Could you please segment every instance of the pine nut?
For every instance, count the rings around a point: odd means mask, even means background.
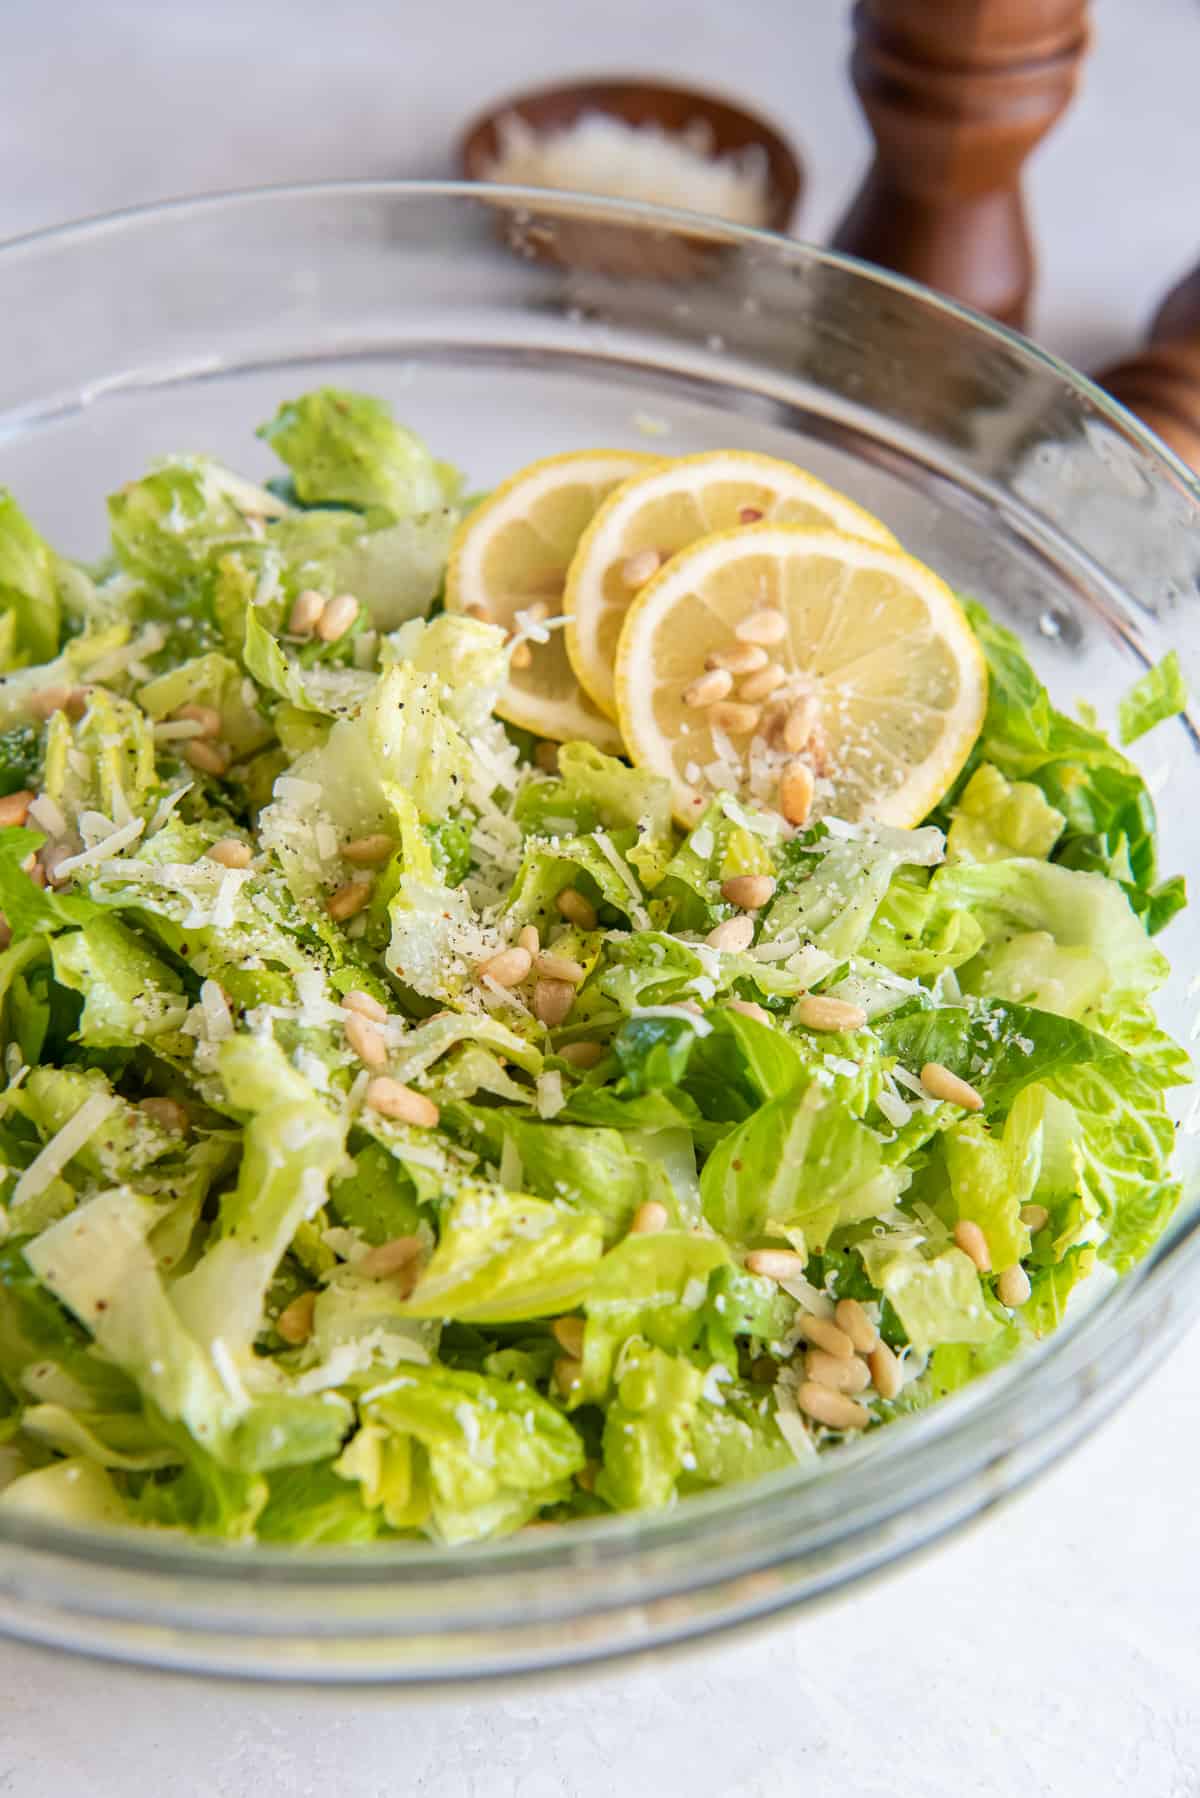
[[[540,951],[540,937],[536,925],[528,924],[519,930],[517,938],[517,946],[527,951],[532,958],[536,957]]]
[[[564,1356],[555,1361],[553,1369],[553,1376],[561,1396],[569,1397],[573,1389],[581,1380],[583,1370],[581,1360],[571,1356]]]
[[[249,845],[237,838],[223,838],[211,845],[207,852],[207,858],[229,869],[245,869],[250,865],[252,858],[252,851]]]
[[[542,978],[535,983],[532,1005],[533,1013],[547,1029],[556,1029],[564,1023],[573,1005],[576,994],[574,985],[567,981]]]
[[[869,1370],[864,1360],[856,1355],[848,1359],[836,1357],[819,1348],[810,1348],[806,1354],[804,1370],[807,1378],[840,1392],[855,1393],[863,1391],[870,1382]]]
[[[532,664],[533,656],[529,641],[521,640],[514,644],[509,657],[510,667],[519,670],[528,669]]]
[[[984,1099],[977,1089],[954,1074],[942,1064],[928,1063],[920,1071],[920,1082],[930,1096],[938,1100],[954,1104],[972,1111],[983,1109]]]
[[[796,1400],[799,1408],[816,1421],[834,1430],[845,1431],[865,1428],[870,1421],[870,1414],[863,1406],[842,1394],[814,1381],[806,1380],[799,1385],[796,1391]]]
[[[551,1325],[551,1333],[568,1357],[578,1360],[582,1358],[586,1325],[585,1319],[573,1316],[563,1316],[554,1320]]]
[[[658,549],[647,547],[636,552],[625,559],[621,565],[621,576],[624,583],[631,588],[640,588],[657,572],[663,561]]]
[[[1045,1206],[1038,1203],[1030,1203],[1021,1207],[1019,1215],[1022,1221],[1033,1235],[1043,1228],[1049,1219],[1049,1211]]]
[[[422,1239],[416,1235],[408,1235],[388,1240],[367,1250],[353,1265],[354,1271],[366,1277],[378,1279],[392,1276],[410,1267],[423,1253]]]
[[[869,1354],[868,1363],[875,1389],[881,1398],[889,1400],[897,1396],[903,1386],[903,1375],[900,1361],[889,1347],[881,1340]]]
[[[550,980],[564,981],[576,987],[586,976],[586,968],[574,958],[547,951],[541,951],[534,957],[534,966],[537,973]]]
[[[757,727],[761,716],[759,709],[734,700],[722,700],[709,707],[708,717],[712,726],[734,736],[750,735]]]
[[[280,1312],[275,1325],[278,1335],[291,1346],[300,1346],[308,1340],[312,1334],[317,1294],[309,1290],[296,1298]]]
[[[315,624],[315,633],[322,642],[331,643],[341,639],[355,622],[359,613],[359,603],[352,595],[344,593],[334,597],[327,602]]]
[[[364,1097],[368,1107],[391,1119],[423,1127],[434,1127],[440,1118],[439,1108],[434,1102],[400,1082],[388,1076],[378,1076],[369,1082]]]
[[[22,827],[26,825],[30,807],[36,796],[31,790],[21,790],[0,798],[0,827]]]
[[[581,930],[590,931],[595,929],[597,924],[597,914],[595,908],[585,896],[573,887],[568,887],[557,893],[556,906],[561,915]]]
[[[488,608],[478,603],[471,603],[464,608],[465,615],[481,623],[492,623],[492,615]]]
[[[190,703],[177,708],[171,717],[177,721],[194,723],[199,727],[203,736],[211,738],[220,736],[222,725],[221,715],[217,709],[207,705],[195,703]]]
[[[500,951],[477,965],[475,972],[478,979],[489,978],[506,988],[514,987],[527,977],[532,966],[532,958],[526,947],[514,946]]]
[[[798,1329],[805,1341],[822,1350],[835,1359],[848,1360],[855,1354],[852,1340],[832,1319],[812,1316],[807,1316],[799,1321]]]
[[[544,739],[538,743],[535,749],[533,758],[536,765],[542,770],[552,775],[557,775],[559,771],[559,744]]]
[[[360,989],[354,989],[346,994],[341,1001],[342,1009],[356,1014],[364,1018],[377,1022],[386,1021],[388,1014],[386,1007],[373,996]]]
[[[808,994],[796,1004],[794,1016],[807,1028],[819,1031],[848,1032],[863,1028],[867,1022],[867,1015],[863,1007],[830,997]]]
[[[376,833],[354,839],[344,844],[340,852],[342,857],[354,865],[380,865],[389,859],[396,846],[395,839],[383,833]]]
[[[728,878],[722,884],[720,890],[723,899],[745,910],[756,910],[768,903],[775,893],[777,883],[773,877],[764,875],[741,875]]]
[[[77,845],[73,846],[70,842],[61,842],[43,848],[39,853],[39,860],[45,880],[53,887],[65,886],[73,877],[69,874],[60,872],[61,865],[72,858],[77,851]]]
[[[778,790],[779,809],[786,821],[796,826],[803,825],[809,817],[815,790],[814,775],[805,761],[797,759],[788,763],[780,775]]]
[[[353,1010],[347,1016],[343,1027],[346,1040],[352,1050],[366,1067],[376,1070],[384,1068],[387,1063],[387,1049],[383,1038],[376,1026]]]
[[[774,608],[761,608],[745,616],[735,627],[735,634],[740,641],[768,645],[782,641],[787,636],[787,622],[782,612]]]
[[[740,524],[745,525],[755,523],[761,520],[764,515],[761,509],[747,504],[738,509],[738,519]]]
[[[314,589],[305,589],[297,597],[291,609],[288,622],[288,633],[298,637],[311,635],[320,620],[325,608],[325,597]]]
[[[749,644],[736,644],[731,647],[711,652],[705,659],[706,668],[724,670],[734,675],[743,675],[753,673],[767,666],[769,659],[767,650],[759,645]]]
[[[972,1220],[962,1219],[955,1224],[953,1235],[955,1243],[972,1261],[980,1274],[989,1272],[992,1264],[986,1236],[980,1226]]]
[[[81,702],[86,702],[83,689],[73,689],[59,684],[43,688],[29,697],[27,707],[34,716],[46,720],[58,711],[66,711],[69,716],[81,715]]]
[[[723,921],[710,931],[705,939],[708,946],[721,952],[742,953],[753,943],[755,925],[752,917],[745,912]]]
[[[155,1124],[173,1134],[186,1135],[191,1127],[190,1114],[184,1105],[173,1098],[156,1096],[146,1098],[138,1102],[138,1109]]]
[[[779,1282],[795,1278],[803,1274],[805,1263],[804,1256],[790,1250],[763,1249],[750,1251],[745,1258],[745,1266],[750,1273]]]
[[[588,1461],[574,1476],[576,1483],[585,1492],[590,1493],[594,1491],[599,1465],[593,1461]]]
[[[754,1002],[736,998],[726,1002],[726,1008],[739,1014],[750,1018],[759,1023],[766,1024],[770,1023],[770,1014],[761,1006]]]
[[[807,746],[816,721],[817,709],[815,701],[810,697],[800,701],[790,708],[785,717],[780,734],[781,744],[784,750],[791,755],[798,755]]]
[[[786,670],[777,663],[769,662],[765,667],[743,679],[738,695],[741,700],[752,703],[760,702],[768,697],[787,679]]]
[[[218,777],[223,776],[228,770],[231,758],[224,746],[202,740],[192,740],[187,743],[182,752],[183,758],[193,767],[202,772]]]
[[[669,1214],[665,1206],[658,1200],[644,1201],[636,1210],[629,1226],[629,1235],[656,1234],[665,1230],[669,1222]]]
[[[998,1277],[996,1284],[996,1294],[1001,1304],[1010,1309],[1018,1308],[1024,1305],[1031,1295],[1031,1283],[1025,1269],[1018,1263],[1003,1270]]]
[[[733,677],[728,671],[721,669],[712,669],[701,675],[684,688],[682,695],[684,705],[694,709],[703,708],[727,697],[733,686]]]
[[[584,1070],[592,1068],[603,1058],[605,1051],[603,1044],[592,1041],[578,1041],[564,1046],[557,1053],[572,1066]]]
[[[836,1323],[850,1339],[856,1351],[863,1356],[871,1353],[880,1341],[877,1329],[858,1300],[849,1298],[838,1301],[835,1310]]]
[[[326,902],[325,908],[329,916],[337,921],[347,920],[362,911],[369,902],[372,889],[370,880],[356,879],[344,884],[337,889]]]

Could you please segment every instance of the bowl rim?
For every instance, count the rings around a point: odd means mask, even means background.
[[[875,1519],[909,1510],[907,1503],[888,1508],[888,1481],[900,1468],[926,1461],[927,1477],[959,1482],[997,1458],[988,1432],[1004,1441],[1015,1389],[1039,1380],[1049,1393],[1082,1379],[1102,1320],[1141,1318],[1173,1273],[1188,1275],[1189,1292],[1174,1296],[1181,1314],[1200,1300],[1200,1209],[1193,1207],[1178,1217],[1146,1258],[1057,1335],[966,1390],[825,1459],[829,1472],[861,1469],[862,1492],[833,1493],[843,1480],[805,1478],[794,1470],[696,1497],[666,1513],[583,1520],[557,1531],[450,1548],[434,1544],[372,1544],[368,1551],[228,1545],[199,1539],[89,1531],[42,1523],[15,1513],[0,1517],[0,1629],[22,1630],[5,1612],[5,1595],[24,1591],[23,1555],[65,1568],[170,1578],[202,1590],[216,1579],[223,1593],[240,1581],[261,1592],[310,1591],[314,1598],[337,1587],[400,1592],[439,1580],[446,1587],[480,1575],[498,1581],[517,1570],[570,1572],[589,1563],[601,1566],[665,1545],[707,1522],[710,1536],[751,1511],[775,1517],[794,1495],[828,1489],[829,1534],[851,1535]],[[554,190],[468,182],[370,179],[277,184],[216,192],[131,207],[34,230],[0,242],[0,269],[23,257],[224,209],[343,198],[419,203],[445,201],[630,226],[836,268],[970,326],[1053,374],[1131,440],[1200,506],[1200,479],[1124,407],[1083,375],[1018,332],[893,272],[794,238],[673,209]],[[659,1591],[648,1578],[640,1590],[642,1601],[687,1590],[675,1568]],[[1024,1438],[1030,1442],[1050,1434],[1062,1408]],[[694,1574],[696,1586],[717,1580],[724,1570],[714,1565]],[[740,1620],[718,1616],[701,1627],[703,1634]],[[571,1592],[562,1598],[563,1617],[578,1615]],[[612,1606],[631,1603],[628,1587],[613,1594]],[[956,1447],[968,1449],[967,1466],[954,1456]],[[110,1614],[120,1613],[119,1599],[106,1599]],[[787,1594],[763,1611],[795,1602]],[[629,1642],[597,1653],[629,1652]],[[920,1543],[909,1540],[897,1552],[908,1554]],[[861,1565],[835,1583],[862,1576]],[[382,1677],[411,1677],[391,1667]],[[1046,1452],[1021,1478],[1046,1463]]]
[[[241,207],[332,198],[467,202],[517,213],[560,212],[569,220],[633,226],[714,244],[812,260],[888,289],[933,312],[970,325],[1059,378],[1169,472],[1200,505],[1200,471],[1194,471],[1134,413],[1088,375],[1023,332],[907,276],[844,251],[772,229],[735,224],[704,213],[579,191],[447,178],[393,178],[384,176],[277,182],[207,190],[74,216],[0,239],[0,271],[23,256],[166,221]]]

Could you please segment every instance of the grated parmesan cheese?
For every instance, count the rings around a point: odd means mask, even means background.
[[[57,876],[73,875],[77,870],[106,860],[110,857],[118,854],[141,836],[144,829],[142,818],[133,818],[127,823],[112,831],[108,836],[77,854],[58,863]]]
[[[764,226],[769,216],[766,149],[756,143],[731,154],[717,155],[710,125],[704,119],[693,119],[679,132],[667,132],[657,124],[634,125],[602,111],[590,111],[563,128],[539,132],[514,113],[501,116],[497,126],[499,149],[486,174],[489,180],[594,193],[673,206],[752,226]]]
[[[700,1037],[711,1033],[712,1027],[707,1020],[690,1011],[683,1005],[662,1004],[643,1007],[634,1007],[629,1014],[633,1018],[661,1017],[679,1019],[689,1024]]]
[[[604,831],[597,830],[592,833],[592,838],[630,893],[632,902],[628,908],[628,914],[635,928],[649,930],[651,926],[651,919],[640,899],[641,889],[629,865],[620,855]]]
[[[51,837],[65,836],[68,824],[56,803],[47,794],[43,793],[37,796],[29,806],[28,815],[35,825]]]
[[[12,1202],[17,1205],[45,1190],[67,1165],[82,1146],[93,1136],[105,1119],[121,1103],[112,1093],[97,1093],[88,1098],[79,1109],[43,1147],[35,1159],[21,1174],[14,1187]]]

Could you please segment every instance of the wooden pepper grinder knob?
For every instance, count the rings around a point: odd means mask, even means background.
[[[859,0],[854,16],[856,41],[851,63],[852,78],[877,145],[871,169],[833,239],[834,247],[887,266],[1020,328],[1026,324],[1035,264],[1020,186],[1022,163],[1063,111],[1072,94],[1087,41],[1087,0]]]
[[[1148,345],[1140,354],[1099,374],[1096,379],[1154,430],[1194,470],[1200,474],[1200,265],[1170,291],[1152,322]]]

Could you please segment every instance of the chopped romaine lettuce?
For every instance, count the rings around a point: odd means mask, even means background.
[[[112,548],[91,577],[59,558],[3,494],[0,501],[0,987],[0,1507],[87,1524],[340,1548],[421,1535],[452,1544],[608,1512],[663,1508],[707,1488],[776,1471],[840,1439],[804,1407],[806,1320],[854,1297],[902,1361],[898,1393],[865,1385],[849,1418],[869,1429],[956,1392],[1055,1328],[1100,1259],[1120,1272],[1151,1248],[1178,1203],[1169,1094],[1191,1070],[1152,1008],[1168,967],[1150,939],[1184,901],[1182,882],[1158,879],[1155,813],[1142,775],[1098,728],[1056,712],[1013,637],[971,606],[990,674],[987,719],[958,779],[932,815],[909,830],[819,815],[801,829],[719,793],[685,833],[673,823],[668,783],[582,742],[549,746],[502,720],[513,650],[498,624],[438,607],[462,503],[458,477],[374,399],[325,389],[284,406],[263,432],[291,473],[263,489],[201,455],[164,461],[110,500]],[[1183,704],[1177,663],[1170,657],[1140,681],[1120,712],[1126,742]],[[940,1099],[932,1062],[972,1085],[980,1109]],[[988,1267],[955,1240],[964,1222],[983,1232]],[[753,910],[729,881],[764,876]],[[340,628],[318,628],[339,594]]]

